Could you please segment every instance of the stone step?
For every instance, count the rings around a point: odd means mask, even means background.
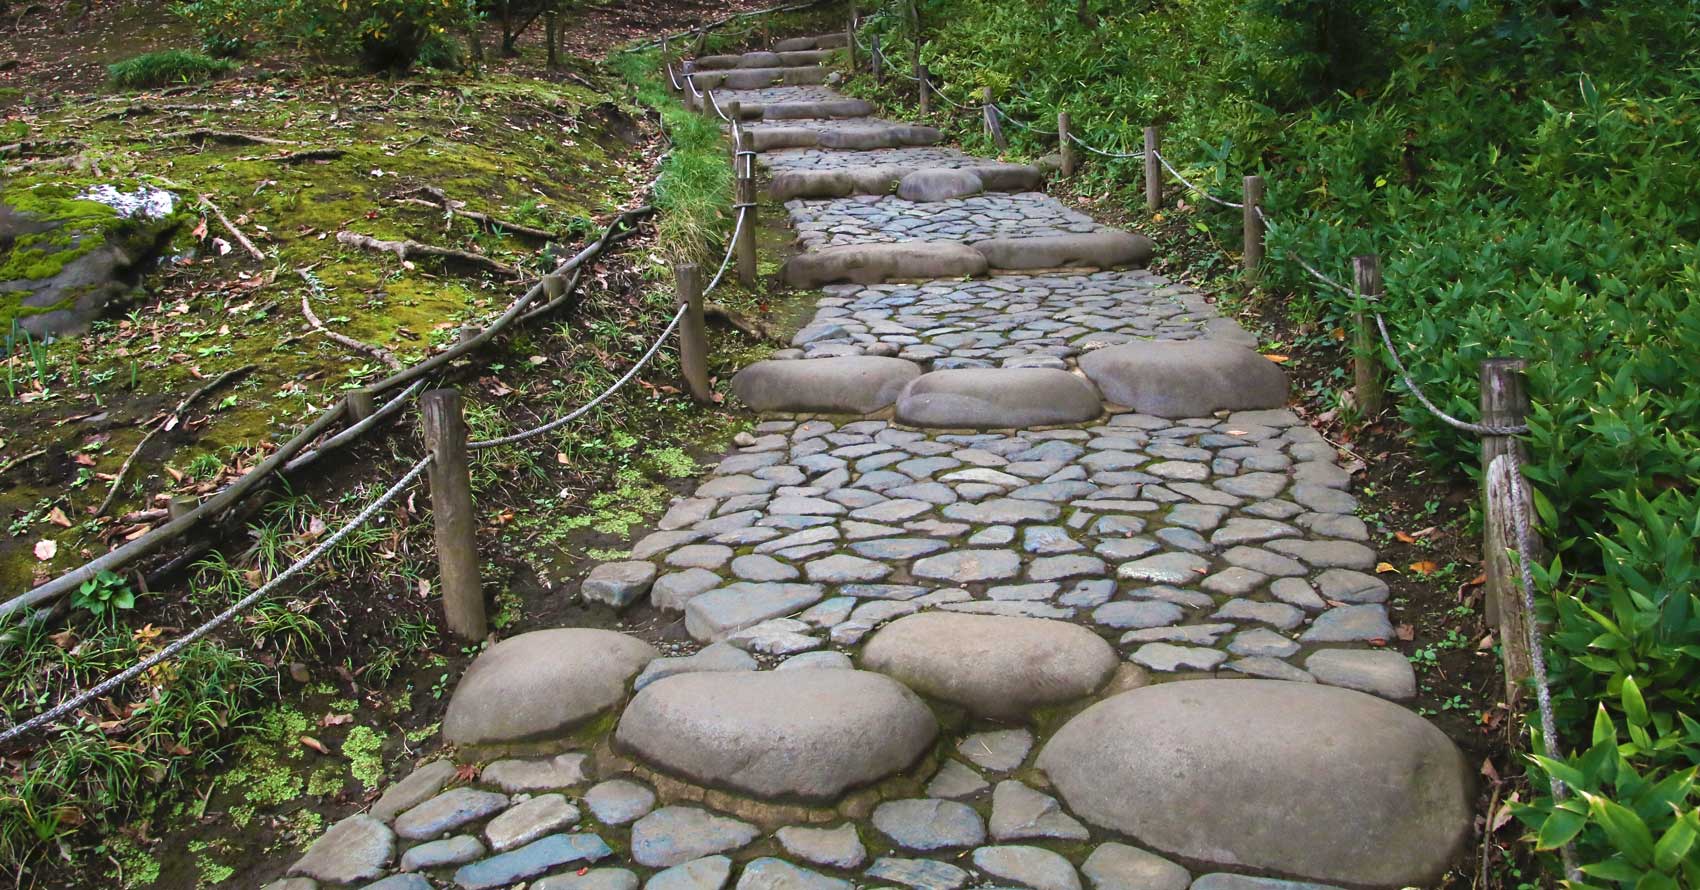
[[[833,54],[828,50],[805,50],[782,52],[749,52],[741,54],[703,56],[688,62],[686,71],[698,71],[759,68],[802,67],[821,65]]]
[[[715,71],[695,71],[691,76],[699,90],[747,90],[783,85],[795,86],[804,85],[817,85],[826,83],[831,72],[827,69],[819,66],[799,66],[795,67],[749,68]]]
[[[1107,269],[1143,267],[1152,255],[1151,241],[1143,236],[1114,230],[1030,238],[995,238],[966,243],[944,240],[914,240],[842,244],[810,250],[790,257],[783,266],[784,281],[795,288],[811,288],[840,283],[873,284],[897,281],[922,281],[983,276],[995,271],[1028,271],[1053,270],[1068,275]]]
[[[772,174],[768,188],[769,195],[773,200],[786,201],[796,198],[831,198],[858,195],[886,195],[896,192],[901,197],[914,197],[920,192],[912,189],[905,195],[904,182],[917,173],[916,182],[933,179],[944,173],[961,171],[973,177],[972,194],[984,191],[1001,192],[1027,192],[1042,187],[1044,174],[1032,165],[977,161],[976,163],[948,166],[928,166],[880,165],[834,169],[780,169]]]
[[[777,52],[792,52],[818,49],[823,50],[841,48],[847,46],[847,35],[841,31],[817,36],[789,38],[781,40],[775,43],[773,49]]]
[[[896,123],[875,118],[863,118],[850,120],[788,120],[769,125],[747,126],[745,131],[755,150],[759,152],[797,148],[817,148],[852,151],[935,145],[943,140],[942,132],[933,127]]]

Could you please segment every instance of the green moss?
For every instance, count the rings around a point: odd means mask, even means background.
[[[56,225],[48,231],[19,237],[0,263],[0,281],[45,279],[57,274],[65,264],[92,251],[104,242],[104,236],[125,223],[112,208],[98,202],[76,198],[85,186],[45,182],[25,187],[10,187],[0,192],[0,201],[21,214]]]
[[[208,856],[203,855],[197,858],[197,865],[199,872],[197,887],[211,887],[224,882],[235,874],[235,869],[230,866],[220,863]]]
[[[350,762],[350,774],[369,791],[374,790],[383,783],[384,773],[381,750],[386,735],[362,724],[351,729],[342,745],[342,753]]]
[[[152,886],[159,878],[161,867],[159,860],[120,835],[108,843],[106,852],[115,866],[114,870],[107,873],[107,877],[117,881],[119,886],[126,890]]]

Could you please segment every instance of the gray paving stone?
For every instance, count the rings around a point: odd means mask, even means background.
[[[514,850],[462,866],[455,872],[454,881],[464,890],[493,890],[543,873],[558,866],[573,862],[595,862],[612,855],[613,851],[594,833],[551,835]]]
[[[738,582],[699,595],[688,602],[685,609],[685,627],[696,639],[707,642],[718,641],[746,628],[772,618],[792,614],[813,605],[823,597],[823,589],[815,584]]]
[[[1034,890],[1082,890],[1078,874],[1068,860],[1059,854],[1040,847],[1017,845],[983,847],[974,851],[972,859],[976,867],[991,875]]]
[[[1121,565],[1117,571],[1118,576],[1124,580],[1149,582],[1158,584],[1187,585],[1201,580],[1209,566],[1209,561],[1196,555],[1183,553],[1164,553]]]
[[[289,866],[289,874],[329,883],[344,884],[370,880],[381,876],[395,855],[395,834],[380,820],[366,814],[356,814],[336,823],[311,845],[305,854]]]
[[[871,824],[900,848],[921,852],[978,846],[986,840],[985,828],[978,813],[968,806],[958,802],[927,798],[886,801],[874,809]]]
[[[620,868],[595,868],[580,874],[573,872],[541,878],[530,885],[530,890],[638,890],[639,882],[637,875],[629,870]]]
[[[979,732],[966,736],[957,743],[957,750],[974,763],[983,769],[994,772],[1008,772],[1016,769],[1024,762],[1034,743],[1033,737],[1026,729],[1009,729]]]
[[[1228,601],[1210,617],[1235,621],[1256,622],[1266,623],[1283,630],[1290,630],[1297,627],[1303,620],[1304,616],[1301,610],[1286,603],[1274,602],[1264,602],[1240,598]]]
[[[713,572],[703,569],[689,569],[661,576],[655,581],[650,591],[651,602],[657,609],[682,611],[689,600],[722,584],[722,579]]]
[[[659,658],[650,662],[634,681],[634,690],[640,690],[658,680],[679,674],[708,671],[754,671],[759,666],[755,659],[738,647],[726,642],[716,642],[689,656]]]
[[[926,792],[929,797],[953,800],[962,800],[979,795],[992,786],[970,767],[952,759],[946,760],[927,785]]]
[[[1406,701],[1415,697],[1417,689],[1414,669],[1408,659],[1398,652],[1382,650],[1322,649],[1312,653],[1305,659],[1304,666],[1320,683],[1362,691],[1397,701]]]
[[[387,823],[400,813],[413,807],[438,794],[456,774],[457,769],[452,760],[438,759],[419,766],[405,778],[392,784],[373,805],[369,812],[371,816]]]
[[[911,570],[915,577],[946,581],[957,584],[1014,578],[1020,569],[1021,560],[1019,554],[1006,550],[960,550],[921,559],[915,562]]]
[[[506,759],[495,761],[484,768],[480,775],[480,782],[494,785],[509,794],[514,794],[565,789],[588,781],[588,755],[570,752],[543,759]]]
[[[812,864],[847,870],[859,868],[866,859],[867,853],[853,824],[846,823],[832,828],[821,828],[786,826],[779,829],[775,836],[787,853]]]
[[[582,801],[598,821],[606,825],[623,825],[634,821],[649,813],[654,807],[656,796],[650,789],[633,781],[622,779],[612,779],[593,786],[585,792]]]
[[[1310,674],[1278,658],[1262,656],[1253,656],[1230,661],[1222,666],[1223,670],[1258,678],[1312,683],[1317,682]]]
[[[394,824],[395,833],[403,838],[414,840],[428,840],[436,838],[468,823],[482,819],[507,807],[510,801],[507,795],[463,787],[444,792],[408,810],[397,817]]]
[[[1306,882],[1292,881],[1227,873],[1214,873],[1201,876],[1192,884],[1193,890],[1341,890],[1335,886]]]
[[[656,577],[657,571],[655,564],[648,561],[626,561],[600,564],[589,573],[581,585],[581,594],[588,601],[601,603],[622,609],[648,593]]]
[[[1392,639],[1393,631],[1385,607],[1377,604],[1360,604],[1334,607],[1317,616],[1309,627],[1300,635],[1300,642],[1357,642]]]
[[[883,857],[876,860],[864,874],[868,877],[922,890],[959,890],[968,882],[969,874],[961,868],[937,860]]]
[[[1379,578],[1366,573],[1344,569],[1328,569],[1319,575],[1316,582],[1323,599],[1336,602],[1357,604],[1382,603],[1386,601],[1390,592],[1388,585]]]
[[[1289,657],[1300,649],[1299,645],[1290,638],[1266,628],[1254,628],[1236,634],[1227,647],[1230,653],[1241,656],[1263,656],[1277,658]]]
[[[484,857],[487,851],[485,846],[477,837],[470,835],[458,835],[451,837],[420,844],[409,849],[402,855],[399,868],[403,871],[417,871],[462,864]]]
[[[987,826],[993,839],[999,842],[1027,839],[1056,839],[1081,841],[1089,838],[1089,832],[1079,821],[1063,812],[1056,799],[1035,790],[1016,780],[1006,780],[998,783],[994,791],[992,812]]]
[[[746,864],[736,886],[740,890],[852,890],[850,882],[827,876],[773,857],[762,857]]]
[[[1160,627],[1178,623],[1184,617],[1184,611],[1173,603],[1150,600],[1122,600],[1107,603],[1093,611],[1092,619],[1095,623],[1117,629]]]
[[[1130,660],[1144,667],[1161,672],[1191,671],[1205,671],[1213,669],[1227,658],[1226,653],[1217,650],[1191,646],[1183,646],[1162,642],[1144,643],[1130,656]]]
[[[1156,854],[1123,843],[1107,842],[1098,846],[1080,868],[1096,890],[1187,890],[1193,879],[1187,869]]]
[[[515,804],[491,820],[485,827],[485,835],[494,851],[504,852],[524,845],[577,822],[581,816],[579,810],[567,801],[563,794],[549,792]]]
[[[716,815],[696,807],[668,806],[651,812],[637,821],[632,830],[630,853],[633,859],[641,865],[654,868],[668,868],[706,857],[742,848],[759,836],[759,830],[747,823],[728,817]]]
[[[719,890],[724,887],[730,877],[732,862],[727,856],[714,855],[700,858],[669,867],[653,875],[645,885],[645,890]]]

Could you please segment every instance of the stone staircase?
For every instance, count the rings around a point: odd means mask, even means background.
[[[539,890],[845,890],[859,885],[954,890],[972,885],[1057,890],[1279,890],[1433,885],[1472,832],[1473,793],[1464,757],[1438,729],[1400,705],[1417,693],[1410,663],[1382,646],[1393,634],[1375,554],[1333,447],[1286,408],[1286,378],[1198,293],[1141,269],[1153,247],[1144,237],[1104,226],[1038,191],[1040,171],[941,148],[937,131],[873,118],[869,107],[831,92],[822,61],[842,37],[783,41],[771,52],[697,59],[698,83],[748,117],[773,199],[782,200],[806,250],[788,263],[787,279],[825,292],[791,347],[738,373],[735,393],[765,419],[621,561],[597,566],[581,584],[585,600],[676,615],[695,644],[670,651],[616,631],[565,628],[521,634],[490,647],[461,678],[442,728],[460,763],[487,763],[472,783],[459,783],[454,758],[435,759],[389,788],[369,812],[335,824],[272,890],[345,883],[394,890],[527,886]]]

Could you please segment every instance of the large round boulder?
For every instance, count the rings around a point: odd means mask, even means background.
[[[771,360],[758,362],[739,371],[732,381],[733,392],[749,407],[757,411],[844,414],[868,414],[892,406],[905,386],[920,375],[919,365],[903,359],[871,356],[848,356],[801,360]]]
[[[944,428],[1005,429],[1081,423],[1098,417],[1103,412],[1099,396],[1090,383],[1069,372],[1053,368],[967,368],[932,371],[911,382],[897,400],[896,415],[899,421],[919,427]]]
[[[629,681],[660,653],[648,643],[613,631],[576,628],[559,628],[525,633],[497,643],[475,659],[455,689],[442,723],[445,740],[458,745],[493,744],[545,740],[558,736],[623,700]]]
[[[1096,268],[1143,267],[1149,262],[1155,247],[1147,236],[1111,229],[1103,229],[1091,232],[1029,237],[1008,237],[985,239],[974,243],[974,247],[984,255],[992,268],[1014,270],[1058,268],[1087,266]]]
[[[878,674],[849,670],[822,669],[733,673],[697,673],[672,676],[645,687],[623,712],[615,737],[618,744],[650,764],[700,783],[771,799],[799,799],[816,802],[833,801],[847,789],[871,783],[911,766],[932,743],[938,723],[923,702],[904,686]]]
[[[1043,749],[1037,761],[1076,816],[1164,853],[1237,870],[1269,871],[1329,883],[1373,887],[1431,886],[1454,860],[1474,820],[1470,775],[1462,754],[1440,730],[1403,708],[1359,692],[1309,684],[1247,679],[1174,682],[1136,689],[1092,705],[1062,727]]]
[[[888,243],[851,244],[813,250],[791,257],[783,267],[786,284],[802,289],[834,283],[878,284],[892,279],[933,279],[984,276],[988,267],[984,256],[972,247],[954,242],[905,241]]]
[[[1085,354],[1079,360],[1080,369],[1096,384],[1107,400],[1153,416],[1169,418],[1208,417],[1212,412],[1280,408],[1287,403],[1288,385],[1285,373],[1274,363],[1247,347],[1218,340],[1136,342],[1109,347]]]
[[[1080,626],[1058,620],[943,612],[929,612],[904,617],[879,630],[862,649],[861,667],[889,675],[922,694],[960,705],[979,716],[1011,719],[1024,719],[1033,709],[1081,698],[1101,687],[1118,665],[1116,653],[1104,639]]]

